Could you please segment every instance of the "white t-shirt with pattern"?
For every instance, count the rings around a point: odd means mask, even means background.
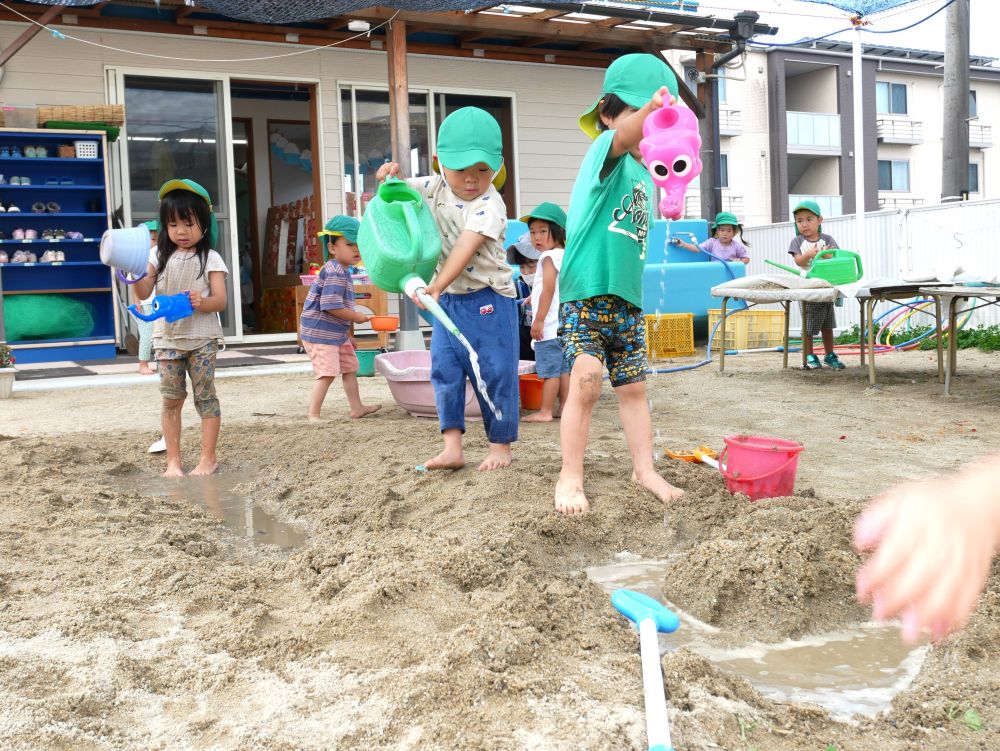
[[[164,270],[157,280],[155,290],[157,296],[171,295],[191,290],[199,292],[203,296],[210,296],[209,272],[221,271],[228,276],[228,270],[222,256],[213,249],[208,252],[203,275],[199,276],[201,269],[201,262],[196,252],[186,252],[177,249],[170,257]],[[153,343],[154,349],[174,349],[184,351],[193,351],[212,341],[223,341],[224,336],[218,312],[204,313],[196,311],[192,315],[169,324],[164,317],[154,321]],[[158,249],[154,247],[150,252],[149,262],[158,269]]]

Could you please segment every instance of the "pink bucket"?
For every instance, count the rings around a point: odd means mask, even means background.
[[[738,435],[724,437],[725,446],[719,458],[720,470],[726,479],[727,487],[732,493],[743,493],[753,501],[765,498],[793,495],[799,454],[805,449],[799,442],[763,436]]]

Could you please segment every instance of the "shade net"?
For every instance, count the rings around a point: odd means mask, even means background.
[[[800,0],[804,2],[827,5],[850,12],[858,16],[867,16],[916,2],[916,0]]]
[[[198,0],[197,8],[234,19],[259,23],[284,24],[334,17],[377,5],[370,0]],[[381,6],[395,10],[425,12],[469,10],[488,8],[489,2],[464,0],[396,0]],[[641,3],[631,3],[617,0],[615,7],[667,12],[697,10],[697,4],[689,0],[663,1],[652,0]],[[94,0],[35,0],[37,4],[86,7],[99,4]],[[547,2],[531,2],[532,7],[547,7]],[[587,9],[581,5],[581,10]]]

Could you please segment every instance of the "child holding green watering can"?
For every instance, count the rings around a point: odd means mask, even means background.
[[[466,378],[471,379],[481,406],[490,448],[478,468],[484,472],[509,466],[512,460],[511,445],[518,436],[518,349],[516,292],[504,248],[507,209],[494,183],[503,181],[502,134],[496,119],[483,110],[467,106],[450,114],[440,125],[434,166],[440,175],[407,180],[426,201],[442,240],[442,251],[434,278],[423,291],[437,301],[478,354],[482,380],[497,410],[495,414],[480,393],[468,352],[440,321],[434,320],[431,344],[431,378],[445,449],[422,464],[427,469],[456,469],[465,465],[461,438],[465,430]],[[376,172],[379,181],[400,173],[399,164],[387,162]]]
[[[820,208],[816,202],[808,200],[798,204],[792,211],[796,227],[796,236],[791,242],[788,252],[800,268],[808,269],[816,258],[826,251],[839,248],[836,242],[830,235],[822,233],[822,218]],[[821,369],[822,365],[818,357],[813,353],[813,340],[817,333],[821,334],[826,354],[823,361],[829,368],[837,370],[844,369],[845,365],[840,361],[834,350],[834,329],[836,325],[835,311],[833,303],[805,303],[805,319],[803,323],[802,344],[806,357],[805,369]]]
[[[650,410],[646,394],[645,320],[642,309],[642,279],[651,220],[649,204],[654,188],[649,172],[642,166],[639,148],[645,117],[673,99],[677,92],[676,78],[661,58],[650,54],[630,54],[619,58],[607,69],[602,94],[580,120],[580,127],[594,142],[586,154],[571,195],[566,248],[560,276],[561,312],[560,335],[571,374],[568,398],[561,415],[562,468],[555,490],[555,510],[570,515],[590,510],[584,490],[583,463],[592,411],[601,394],[604,366],[609,372],[611,384],[618,398],[620,418],[633,462],[633,480],[666,503],[684,492],[668,483],[655,469]]]
[[[311,422],[321,422],[321,408],[326,395],[335,378],[340,375],[352,418],[357,419],[378,411],[382,405],[364,405],[361,400],[357,376],[359,363],[351,336],[354,323],[365,323],[370,317],[355,310],[355,293],[349,267],[360,262],[360,254],[357,246],[358,220],[352,217],[339,215],[332,217],[318,234],[326,242],[328,259],[311,286],[303,306],[299,329],[303,346],[312,361],[315,381],[309,400],[307,416]]]
[[[735,215],[729,212],[719,212],[710,226],[712,237],[696,246],[677,237],[673,239],[674,244],[692,252],[699,253],[704,252],[721,261],[740,261],[747,265],[750,261],[747,249],[748,242],[742,238],[742,226]]]
[[[221,425],[221,410],[214,386],[215,358],[223,332],[218,313],[225,309],[227,300],[225,279],[228,271],[223,259],[213,248],[218,238],[218,228],[207,189],[192,180],[176,179],[165,183],[159,190],[160,210],[157,246],[151,250],[146,276],[135,283],[133,288],[139,300],[149,298],[155,292],[159,296],[186,294],[194,313],[173,322],[160,318],[154,322],[153,346],[159,369],[161,394],[163,398],[162,427],[167,453],[166,477],[184,477],[180,447],[181,413],[186,396],[186,374],[191,380],[195,406],[202,423],[202,446],[198,465],[191,471],[191,475],[207,475],[218,471],[216,448]]]

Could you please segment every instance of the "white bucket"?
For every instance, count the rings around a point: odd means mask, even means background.
[[[136,227],[124,229],[115,229],[106,231],[102,237],[100,247],[100,259],[105,264],[138,277],[144,274],[148,266],[151,244],[150,230],[143,223]]]

